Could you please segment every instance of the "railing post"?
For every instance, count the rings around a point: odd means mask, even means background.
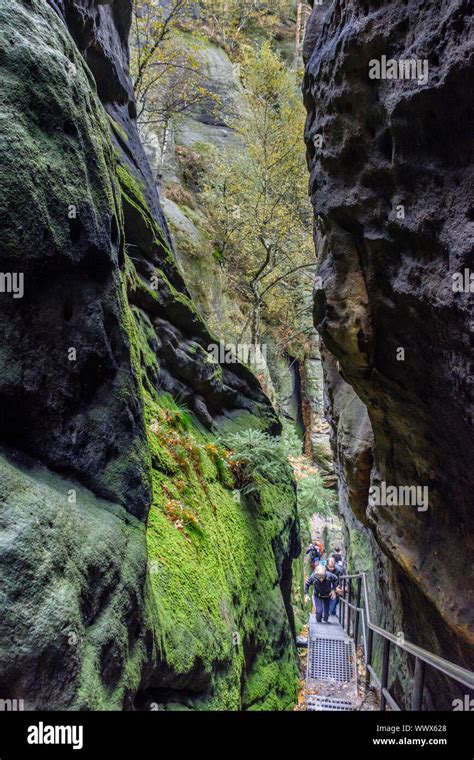
[[[413,688],[411,706],[411,711],[418,711],[422,709],[424,681],[425,663],[417,657],[415,663],[415,669],[413,683]]]
[[[360,576],[357,580],[356,606],[357,608],[355,616],[354,638],[356,653],[357,651],[359,630],[359,614],[360,616],[359,610],[361,602],[362,577]]]
[[[348,585],[348,593],[347,616],[347,625],[346,630],[348,634],[349,636],[350,634],[351,611],[350,603],[351,604],[352,602],[352,580],[353,579],[349,578]]]
[[[367,645],[366,668],[366,675],[365,680],[366,686],[370,686],[371,675],[368,666],[372,664],[373,637],[373,629],[369,628],[367,636]]]
[[[385,711],[386,703],[386,699],[383,691],[387,689],[388,682],[389,668],[390,644],[390,640],[384,637],[383,658],[382,668],[381,683],[381,705],[380,707],[381,711]]]
[[[344,612],[345,606],[344,602],[340,599],[339,604],[339,621],[343,628],[344,626]],[[344,577],[342,587],[343,591],[341,599],[345,600],[346,580]]]

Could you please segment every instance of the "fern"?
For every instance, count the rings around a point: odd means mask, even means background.
[[[168,424],[181,432],[188,432],[192,430],[193,426],[190,410],[183,404],[178,403],[169,393],[162,393],[160,396],[159,405],[162,410]]]
[[[292,480],[292,471],[288,461],[288,450],[287,441],[281,437],[273,438],[263,431],[251,429],[229,435],[222,442],[231,452],[229,460],[235,471],[240,469],[240,485],[244,494],[258,490],[258,482],[264,479],[274,483]]]

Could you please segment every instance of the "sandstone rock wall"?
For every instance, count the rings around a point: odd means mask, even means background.
[[[342,381],[354,414],[339,433],[337,447],[342,487],[351,510],[372,534],[390,564],[377,581],[389,585],[395,630],[399,625],[407,638],[469,668],[473,666],[474,629],[472,595],[472,395],[470,343],[472,293],[453,290],[453,275],[472,265],[473,217],[468,185],[472,179],[472,131],[467,94],[473,81],[472,18],[468,3],[463,0],[440,2],[330,1],[314,5],[306,36],[304,94],[308,113],[306,133],[310,174],[310,191],[315,213],[321,287],[315,292],[315,324],[332,358],[328,374],[329,394],[336,395]],[[368,506],[368,488],[384,481],[395,486],[414,485],[429,488],[429,508],[423,512],[412,506]],[[410,79],[370,79],[369,61],[382,58],[426,60],[429,74],[426,82]],[[451,703],[448,687],[430,674],[427,700],[450,710]],[[361,430],[373,433],[373,445]],[[361,466],[353,467],[355,453]]]
[[[26,709],[149,709],[152,699],[165,708],[235,709],[291,706],[296,691],[296,662],[290,610],[291,559],[298,550],[293,482],[265,483],[251,503],[233,496],[233,482],[209,431],[248,426],[278,432],[280,423],[254,375],[239,364],[220,366],[206,350],[215,340],[196,311],[177,268],[152,173],[139,140],[129,74],[127,40],[131,17],[131,0],[14,0],[0,3],[2,83],[2,166],[0,271],[24,274],[24,297],[16,299],[8,291],[0,294],[0,319],[3,334],[0,361],[2,599],[0,697],[24,699]]]

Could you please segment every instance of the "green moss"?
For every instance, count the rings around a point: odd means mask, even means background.
[[[136,615],[138,627],[141,631],[141,609],[135,589],[140,588],[145,570],[145,526],[116,504],[99,499],[90,491],[43,468],[29,468],[26,472],[0,455],[0,504],[5,525],[15,525],[19,531],[17,539],[4,556],[1,569],[4,595],[4,619],[15,633],[13,638],[2,629],[4,662],[13,662],[23,678],[33,678],[36,684],[51,682],[51,688],[45,691],[41,708],[55,710],[64,708],[101,710],[122,709],[125,693],[137,689],[146,656],[144,641],[140,634],[135,641],[130,638],[130,610]],[[105,660],[115,663],[115,678],[104,683],[103,672]],[[57,681],[57,671],[51,668],[51,657],[63,659],[62,680]],[[35,709],[33,682],[25,692],[28,709]],[[75,494],[75,501],[70,503],[67,496]],[[95,591],[96,601],[90,600]]]
[[[147,212],[151,216],[144,194],[144,185],[130,173],[126,167],[122,164],[117,166],[117,175],[121,185],[122,193],[132,199],[135,204],[139,204],[144,212]],[[152,218],[151,222],[155,222]]]
[[[204,685],[189,702],[194,709],[286,709],[295,702],[298,676],[296,658],[280,586],[281,565],[289,544],[289,532],[295,518],[295,495],[291,481],[275,483],[261,480],[258,499],[250,503],[235,497],[232,470],[225,451],[198,424],[189,411],[177,404],[169,394],[158,393],[159,364],[155,354],[156,334],[144,307],[152,313],[154,306],[174,314],[172,319],[203,322],[190,298],[175,288],[162,270],[156,270],[161,282],[159,295],[142,280],[130,258],[126,257],[123,284],[133,296],[134,307],[124,309],[124,322],[130,339],[132,361],[144,407],[153,495],[146,528],[149,580],[147,615],[153,634],[158,659],[165,662],[172,683],[186,683],[190,676]],[[122,164],[117,170],[124,200],[141,215],[152,238],[162,245],[161,234],[147,206],[143,187]],[[268,420],[243,411],[222,424],[227,429],[266,428]],[[244,652],[250,646],[258,655],[246,662]],[[190,350],[202,352],[202,361],[208,360],[206,353],[198,346]],[[97,702],[105,698],[98,685]],[[216,364],[216,377],[221,377],[222,369]],[[242,691],[248,669],[248,686]],[[91,653],[90,674],[95,670]],[[135,677],[131,664],[130,681]]]
[[[142,218],[144,227],[143,232],[144,238],[148,234],[151,245],[156,244],[160,249],[165,259],[175,266],[174,257],[164,237],[162,230],[150,211],[148,204],[145,197],[144,186],[142,182],[135,178],[123,163],[117,166],[116,170],[122,195],[122,201],[130,206]]]
[[[159,363],[154,348],[156,345],[156,334],[150,319],[146,313],[137,307],[132,307],[132,312],[135,324],[135,337],[134,344],[136,357],[138,358],[142,382],[143,386],[151,391],[155,388],[158,382],[159,374]]]
[[[249,704],[249,711],[273,711],[292,710],[296,700],[293,663],[288,660],[277,661],[273,660],[267,661],[264,656],[258,655],[245,685],[244,697],[245,702]]]
[[[241,682],[245,664],[242,645],[245,640],[255,641],[263,656],[253,666],[253,685],[245,697],[245,704],[259,703],[259,709],[284,709],[294,702],[297,676],[296,663],[279,585],[278,568],[272,548],[272,540],[283,537],[294,508],[294,495],[290,484],[262,484],[260,508],[256,510],[233,496],[233,480],[223,451],[198,429],[168,395],[153,399],[147,396],[147,416],[154,470],[153,483],[154,496],[147,527],[147,539],[151,585],[162,653],[172,671],[183,676],[196,668],[202,669],[212,686],[206,698],[196,699],[195,709],[239,709],[242,705]],[[278,667],[271,666],[280,637],[287,638],[289,644],[282,652]]]
[[[346,543],[348,548],[347,562],[348,560],[348,571],[351,573],[365,572],[369,574],[373,573],[373,554],[367,537],[364,531],[353,528],[348,528],[349,539]]]
[[[110,116],[110,114],[107,114],[111,125],[114,132],[116,132],[124,142],[128,143],[128,136],[125,131],[117,121]]]
[[[269,417],[261,416],[257,417],[249,411],[243,411],[238,414],[233,415],[225,418],[220,421],[220,432],[223,438],[231,434],[238,433],[251,429],[265,431],[273,421],[275,420]]]
[[[133,306],[128,327],[134,360],[141,377],[141,391],[144,401],[149,450],[152,464],[153,501],[149,514],[146,532],[150,586],[148,614],[159,654],[178,680],[197,670],[208,685],[205,696],[197,695],[193,703],[194,709],[236,709],[258,703],[260,709],[285,709],[295,698],[297,679],[296,660],[279,584],[279,562],[274,558],[273,541],[287,541],[287,528],[294,517],[294,495],[291,483],[262,483],[258,509],[235,497],[233,477],[226,453],[210,436],[201,430],[187,410],[177,404],[169,394],[157,394],[149,375],[158,369],[152,346],[153,328],[146,314]],[[241,684],[246,668],[243,644],[250,640],[262,656],[252,666],[253,687],[243,699]],[[282,640],[288,642],[279,654],[283,669],[279,675],[271,665]],[[258,424],[248,412],[242,425]],[[135,279],[134,267],[127,265],[126,278]]]
[[[9,221],[3,225],[2,251],[13,264],[17,261],[22,271],[47,252],[50,258],[61,254],[63,262],[72,253],[68,217],[70,206],[75,206],[76,216],[85,228],[96,228],[98,237],[105,240],[109,233],[111,217],[116,211],[115,159],[106,115],[91,85],[91,74],[63,24],[51,24],[51,8],[36,2],[31,8],[16,2],[0,8],[0,23],[5,32],[0,42],[1,54],[5,62],[2,80],[2,126],[6,143],[15,149],[3,151],[2,192],[0,199],[0,217]]]
[[[169,290],[174,301],[186,307],[196,319],[204,325],[202,318],[191,299],[186,294],[182,292],[177,290],[171,283],[163,272],[160,273]]]

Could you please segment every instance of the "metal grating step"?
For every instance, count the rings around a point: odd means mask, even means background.
[[[331,639],[318,637],[310,640],[308,655],[308,677],[313,680],[320,681],[325,681],[332,680],[340,682],[349,682],[353,680],[354,676],[353,651],[353,645],[351,641],[342,639]]]
[[[355,709],[353,704],[348,700],[311,695],[306,698],[306,703],[307,711],[352,711]]]

